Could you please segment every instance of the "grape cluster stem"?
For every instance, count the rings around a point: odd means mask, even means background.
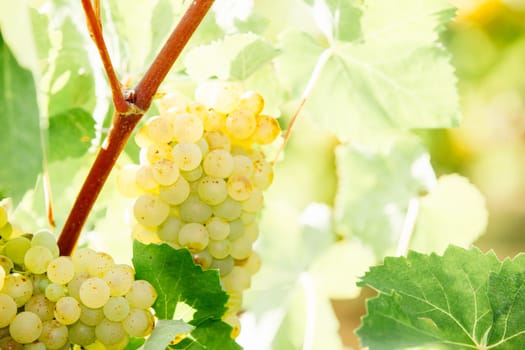
[[[148,109],[157,90],[175,61],[178,57],[215,0],[194,0],[171,34],[165,44],[152,63],[147,71],[134,90],[133,101],[126,101],[105,44],[99,20],[90,0],[82,0],[83,5],[91,35],[98,49],[111,86],[115,108],[112,127],[110,131],[106,148],[101,148],[88,174],[65,223],[58,241],[61,255],[71,255],[76,245],[83,226],[102,188],[134,128],[143,115],[143,111]]]

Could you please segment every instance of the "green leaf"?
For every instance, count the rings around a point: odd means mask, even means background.
[[[180,320],[158,320],[152,333],[148,338],[144,346],[144,350],[152,350],[165,349],[174,339],[177,335],[181,335],[189,333],[194,327]]]
[[[193,49],[186,55],[184,63],[188,74],[195,80],[204,80],[208,78],[215,77],[222,80],[235,79],[245,79],[263,65],[273,58],[278,52],[267,42],[257,35],[250,33],[244,34],[235,34],[227,36],[224,39],[215,41],[208,45],[199,46]],[[210,57],[213,57],[213,64],[210,64]]]
[[[201,323],[191,332],[190,336],[186,338],[179,343],[169,347],[172,349],[199,350],[240,350],[242,349],[230,336],[232,328],[227,324],[219,320],[208,319]]]
[[[485,254],[476,248],[466,250],[462,248],[450,246],[442,257],[435,254],[425,255],[410,251],[407,257],[386,258],[383,265],[374,267],[363,277],[360,286],[368,285],[380,292],[379,296],[368,301],[367,306],[368,314],[364,317],[361,327],[356,331],[364,346],[368,346],[370,350],[385,349],[392,350],[432,343],[442,344],[452,349],[486,348],[488,334],[500,331],[504,324],[499,329],[494,329],[493,319],[501,314],[503,307],[494,308],[496,300],[501,299],[492,289],[497,289],[501,294],[505,287],[505,283],[495,286],[494,276],[500,276],[501,264],[493,252]],[[505,298],[511,301],[522,294],[506,294]],[[522,317],[518,327],[523,328]],[[504,336],[509,337],[517,333],[513,332]]]
[[[431,252],[442,253],[450,243],[458,246],[467,247],[479,237],[485,231],[488,221],[488,214],[484,198],[477,188],[465,178],[457,174],[453,174],[440,177],[435,188],[428,194],[420,199],[420,209],[411,243],[409,248],[422,252]]]
[[[167,244],[157,245],[153,244],[145,245],[135,241],[133,247],[133,264],[137,272],[136,278],[148,280],[156,289],[158,293],[158,297],[154,305],[157,317],[161,319],[172,319],[178,302],[182,301],[196,310],[191,324],[196,325],[209,318],[220,319],[226,310],[225,306],[228,296],[221,288],[218,271],[214,270],[203,271],[201,267],[195,264],[189,251],[185,249],[174,249]]]
[[[60,160],[69,157],[79,157],[86,153],[91,145],[91,141],[95,136],[95,122],[89,113],[82,109],[78,108],[74,108],[51,117],[49,123],[49,140],[50,144],[49,151],[49,161]]]
[[[316,66],[320,73],[305,107],[321,125],[335,131],[343,140],[358,135],[367,129],[390,128],[421,128],[457,126],[460,114],[456,80],[450,60],[450,55],[438,41],[438,28],[449,21],[450,6],[447,1],[425,1],[405,0],[402,5],[388,0],[368,2],[362,18],[362,39],[350,42],[335,41],[327,47],[326,43],[317,41],[311,36],[303,32],[291,32],[284,36],[281,45],[283,54],[276,58],[276,64],[283,82],[294,97],[300,97],[309,82]]]
[[[145,342],[145,339],[143,338],[131,338],[128,343],[125,349],[123,350],[136,350],[142,347],[142,346]]]
[[[384,133],[365,141],[357,140],[347,145],[341,145],[336,150],[338,182],[338,190],[334,206],[334,211],[336,231],[344,236],[355,236],[371,247],[379,258],[395,251],[404,224],[409,202],[413,197],[418,197],[420,192],[426,192],[430,184],[436,182],[428,154],[418,139],[410,135],[402,133]]]
[[[19,201],[24,193],[35,184],[37,176],[42,168],[42,155],[39,114],[36,95],[35,84],[31,72],[22,68],[15,59],[0,33],[0,151],[3,165],[0,169],[0,192],[4,193],[13,198],[15,202]]]

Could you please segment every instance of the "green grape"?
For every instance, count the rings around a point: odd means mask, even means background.
[[[74,251],[71,257],[76,273],[83,272],[87,272],[89,266],[95,258],[96,253],[93,249],[87,248],[79,248]]]
[[[146,148],[141,150],[139,154],[139,158],[142,164],[154,164],[159,161],[163,159],[172,159],[171,149],[172,151],[171,145],[164,144],[160,144],[152,143]]]
[[[252,275],[253,275],[259,271],[261,267],[261,259],[259,255],[256,252],[252,251],[252,252],[248,258],[244,260],[243,261],[241,266],[242,266]]]
[[[42,230],[35,233],[31,240],[31,247],[37,246],[41,246],[47,248],[52,254],[53,258],[59,257],[59,248],[56,242],[55,236],[50,232],[46,230]]]
[[[243,223],[243,224],[248,225],[254,223],[257,217],[257,213],[242,212],[240,218]]]
[[[264,145],[270,144],[277,139],[281,132],[280,126],[276,119],[270,116],[264,115],[258,115],[256,118],[256,128],[254,136],[254,141],[259,144]]]
[[[190,104],[190,99],[183,95],[179,93],[175,92],[169,92],[164,95],[158,102],[158,107],[161,114],[179,113],[185,111]]]
[[[143,280],[135,280],[132,285],[129,291],[125,296],[131,308],[147,309],[152,306],[155,301],[157,297],[157,293],[153,286],[147,281]]]
[[[35,342],[28,344],[26,344],[23,346],[23,350],[47,350],[47,349],[46,345],[42,342],[38,341],[40,342]],[[5,347],[6,350],[7,349],[14,350],[14,349],[9,347]],[[4,349],[1,345],[0,344],[0,349]]]
[[[167,217],[169,213],[169,205],[165,203],[158,197],[154,195],[148,194],[144,194],[139,197],[136,200],[133,207],[134,216],[138,222],[146,226],[157,226],[161,224]]]
[[[255,213],[259,211],[262,207],[264,202],[264,197],[262,192],[260,189],[254,188],[251,193],[249,198],[243,201],[242,202],[242,210],[243,210],[250,213]]]
[[[17,306],[15,300],[9,295],[4,293],[0,293],[0,328],[8,326],[11,322],[17,313]]]
[[[243,298],[242,295],[242,291],[229,291],[228,294],[228,300],[225,306],[227,307],[229,313],[230,312],[236,312],[241,311]]]
[[[104,316],[109,320],[115,322],[119,322],[124,320],[128,315],[130,311],[130,307],[128,301],[124,297],[120,296],[116,296],[114,297],[110,297],[106,304],[103,307]]]
[[[203,250],[207,247],[209,240],[208,233],[206,229],[203,225],[198,223],[193,222],[184,225],[181,228],[178,235],[178,241],[180,245],[185,247],[193,252],[197,252]]]
[[[141,166],[137,169],[136,174],[136,183],[139,188],[145,191],[153,191],[157,189],[159,185],[158,184],[154,179],[152,170],[150,166]]]
[[[174,139],[173,124],[170,119],[165,117],[153,116],[148,119],[145,125],[145,130],[148,137],[151,141],[161,144],[170,142]]]
[[[201,83],[197,88],[195,92],[195,97],[197,101],[221,113],[229,113],[239,106],[241,91],[240,86],[226,82],[214,81],[212,82]]]
[[[183,177],[179,177],[177,181],[173,184],[165,187],[163,186],[160,187],[159,196],[162,200],[169,204],[174,205],[178,205],[185,201],[188,197],[190,193],[190,186],[187,180]]]
[[[198,186],[198,193],[201,200],[205,203],[211,205],[215,205],[220,203],[225,200],[228,195],[228,189],[225,181],[221,178],[214,177],[210,176],[205,176],[199,181]]]
[[[213,214],[218,217],[222,218],[227,221],[232,221],[240,217],[243,209],[241,203],[232,199],[228,197],[225,201],[213,207]]]
[[[81,310],[80,303],[73,297],[69,296],[65,296],[57,301],[55,305],[54,315],[56,320],[62,324],[69,325],[75,323],[79,319],[81,314]]]
[[[234,161],[232,155],[227,151],[220,149],[216,149],[209,152],[206,156],[203,161],[203,168],[205,173],[210,176],[221,178],[226,178],[232,174],[234,165]]]
[[[235,240],[242,236],[244,234],[245,228],[243,223],[241,219],[237,219],[230,222],[229,223],[230,229],[230,233],[228,239],[231,241]]]
[[[62,298],[62,297],[66,296],[66,289],[63,285],[54,283],[51,283],[46,286],[45,291],[45,297],[49,300],[55,302]]]
[[[30,240],[24,237],[20,236],[7,241],[4,247],[3,253],[9,258],[16,264],[22,265],[24,262],[24,258],[27,251],[31,248],[31,244]]]
[[[181,175],[188,181],[192,182],[197,180],[200,179],[203,173],[202,165],[201,167],[200,165],[195,168],[191,170],[187,171],[181,171]],[[177,204],[179,203],[174,203]]]
[[[134,277],[134,271],[132,267],[128,265],[122,264],[116,264],[108,271],[104,275],[103,279],[110,288],[110,296],[122,296],[126,294],[130,289],[133,283]]]
[[[45,247],[41,246],[33,246],[27,250],[24,259],[24,263],[27,270],[32,273],[37,274],[41,274],[45,272],[49,263],[50,263],[53,258],[51,251]]]
[[[191,142],[195,143],[202,137],[204,129],[202,121],[199,117],[193,114],[180,114],[175,117],[173,123],[173,128],[175,139],[179,142]]]
[[[10,335],[15,341],[19,343],[24,344],[30,343],[36,340],[40,336],[42,329],[42,322],[38,316],[31,312],[25,311],[17,314],[12,321],[9,326],[9,331]]]
[[[56,284],[62,285],[66,284],[72,280],[75,274],[75,267],[73,262],[70,257],[61,256],[53,260],[48,264],[47,269],[47,276],[50,281]]]
[[[261,113],[264,107],[264,100],[262,96],[258,93],[253,91],[247,91],[241,94],[238,109],[245,109],[250,111],[255,114]]]
[[[258,239],[259,233],[259,228],[256,222],[252,222],[252,223],[245,225],[244,229],[244,233],[247,238],[253,243]]]
[[[204,270],[210,269],[213,262],[213,258],[209,252],[208,250],[203,250],[193,254],[193,259],[195,263],[196,264],[200,265]]]
[[[204,224],[212,215],[212,208],[208,205],[203,202],[199,199],[198,195],[190,195],[187,200],[180,205],[180,218],[184,221]]]
[[[254,113],[246,109],[239,109],[232,112],[227,116],[226,121],[226,129],[229,135],[233,138],[239,140],[244,140],[249,138],[256,130],[257,123],[256,118]]]
[[[218,150],[222,150],[228,152],[230,152],[231,148],[231,142],[229,138],[224,134],[221,132],[216,131],[218,132],[207,132],[205,135],[205,139],[207,142],[209,149],[209,151]]]
[[[0,255],[0,267],[4,270],[5,274],[9,274],[10,273],[14,266],[14,264],[12,260],[8,257],[4,255]]]
[[[172,154],[173,158],[179,169],[185,171],[189,171],[196,168],[201,163],[202,157],[202,152],[200,148],[196,144],[189,142],[182,142],[175,145],[172,150]]]
[[[88,279],[90,277],[88,273],[86,272],[80,272],[75,275],[71,281],[67,284],[67,288],[70,296],[75,297],[73,298],[79,299],[79,293],[80,287],[84,281]]]
[[[162,241],[176,243],[178,239],[178,234],[180,229],[183,224],[180,219],[174,216],[169,216],[163,224],[159,228],[158,232],[158,236]]]
[[[172,185],[178,179],[180,174],[179,170],[174,161],[167,159],[161,159],[152,165],[152,174],[153,178],[159,185],[166,186]]]
[[[245,268],[238,266],[233,266],[232,270],[225,276],[221,280],[224,290],[228,292],[231,291],[241,291],[249,288],[251,283],[251,276],[249,272]]]
[[[94,256],[92,261],[88,267],[88,272],[90,276],[97,277],[101,277],[115,265],[113,258],[109,254],[102,252],[97,252]]]
[[[95,334],[97,339],[102,343],[107,346],[116,344],[127,338],[125,330],[120,322],[114,322],[104,319],[95,327]]]
[[[230,231],[230,224],[224,220],[219,217],[215,216],[207,220],[206,226],[210,239],[215,240],[224,240],[229,235]]]
[[[226,258],[230,253],[230,241],[228,240],[221,240],[219,241],[210,241],[208,245],[208,249],[210,253],[214,258],[221,259]]]
[[[249,178],[253,175],[254,168],[252,160],[248,157],[244,155],[234,155],[233,158],[234,162],[234,166],[232,174],[232,176],[238,175],[243,176]]]
[[[259,189],[264,190],[269,187],[273,180],[273,169],[271,165],[267,162],[263,160],[254,160],[254,172],[252,176],[252,180],[254,185]]]
[[[24,307],[24,311],[28,311],[38,315],[42,322],[54,319],[54,311],[55,303],[50,300],[43,294],[35,294],[25,303]]]
[[[243,201],[249,199],[250,196],[253,190],[252,182],[246,176],[240,175],[234,175],[229,178],[227,184],[227,192],[229,196],[233,199],[237,201]]]
[[[212,269],[218,269],[220,273],[221,278],[222,277],[230,273],[234,266],[234,262],[232,258],[230,257],[226,257],[228,258],[220,259],[213,259],[213,261],[210,267]]]
[[[85,280],[81,285],[79,291],[79,297],[81,302],[86,306],[92,308],[98,308],[103,306],[109,300],[110,294],[110,288],[103,279],[97,277],[93,277]]]
[[[154,326],[154,319],[152,315],[148,312],[142,309],[136,308],[130,310],[129,314],[122,323],[125,330],[130,336],[142,338],[150,334]]]
[[[55,320],[51,320],[43,322],[42,326],[42,330],[38,340],[46,345],[47,349],[59,349],[63,347],[68,341],[69,335],[67,326],[66,326]]]
[[[16,273],[5,276],[2,292],[11,296],[15,302],[18,308],[19,307],[23,306],[31,297],[33,293],[33,284],[32,279],[23,275]]]
[[[235,259],[239,259],[240,260],[248,258],[252,252],[252,242],[249,238],[244,235],[242,235],[242,236],[235,240],[231,241],[230,251],[230,255]]]
[[[77,322],[69,327],[69,339],[71,343],[79,345],[84,347],[89,345],[93,343],[96,339],[95,330],[95,326],[89,326],[81,322]]]
[[[88,326],[92,326],[93,327],[100,323],[104,318],[104,314],[102,308],[93,309],[81,304],[81,314],[79,320],[79,321]]]

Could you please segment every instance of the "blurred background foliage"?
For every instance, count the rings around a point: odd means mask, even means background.
[[[492,248],[500,257],[511,256],[525,250],[524,230],[525,218],[525,78],[524,70],[525,54],[525,0],[455,0],[458,10],[457,17],[445,33],[444,41],[453,54],[453,64],[457,71],[463,116],[461,127],[454,129],[426,131],[422,133],[430,149],[432,162],[438,174],[457,172],[469,178],[486,197],[489,213],[489,223],[487,231],[475,244],[484,250]]]

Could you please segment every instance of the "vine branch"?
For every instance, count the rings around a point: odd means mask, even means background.
[[[143,111],[148,109],[157,90],[177,58],[215,0],[194,0],[171,34],[169,38],[135,89],[133,100],[130,104],[124,98],[106,47],[100,26],[90,0],[82,0],[87,19],[88,27],[98,49],[112,88],[115,107],[112,126],[108,136],[107,145],[101,148],[78,194],[57,242],[62,255],[71,255],[76,245],[82,229],[92,208],[110,173],[132,132],[143,115]]]

